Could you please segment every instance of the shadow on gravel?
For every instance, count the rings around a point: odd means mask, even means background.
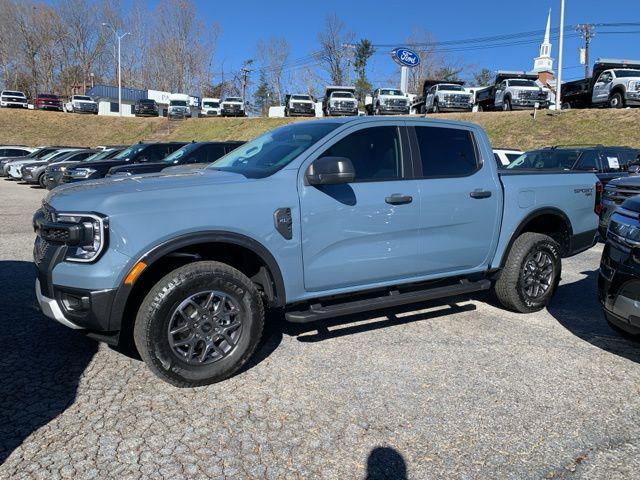
[[[457,304],[449,304],[447,308],[407,315],[397,316],[418,309],[435,308],[443,304],[428,304],[422,303],[420,304],[367,312],[341,317],[335,320],[325,320],[304,324],[285,323],[287,335],[297,336],[297,340],[303,342],[316,342],[334,338],[376,330],[384,328],[437,318],[463,312],[473,311],[477,307],[473,304],[466,304],[461,306]],[[380,317],[387,317],[381,320],[367,321]],[[315,330],[316,334],[302,335]],[[341,327],[330,330],[333,327]],[[357,322],[364,322],[355,324]]]
[[[37,308],[34,290],[35,274],[33,263],[21,261],[0,261],[0,289],[3,299],[0,303],[0,374],[0,464],[33,432],[54,419],[74,402],[79,379],[97,350],[97,343],[43,316]]]
[[[578,337],[604,350],[636,362],[640,362],[640,342],[623,335],[609,326],[604,317],[597,296],[597,286],[598,270],[581,272],[584,278],[576,282],[565,284],[559,286],[551,303],[547,308],[550,314],[564,327]]]
[[[376,447],[370,453],[367,460],[367,473],[366,480],[407,480],[407,468],[406,463],[402,455],[395,449],[388,447]]]

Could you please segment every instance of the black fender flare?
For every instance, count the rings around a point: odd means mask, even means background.
[[[570,220],[566,213],[555,207],[544,207],[535,210],[526,215],[521,221],[509,239],[502,256],[499,269],[503,268],[509,253],[515,241],[523,232],[526,225],[536,218],[546,215],[553,215],[561,218],[567,227],[570,243],[573,236],[573,228]],[[569,252],[571,249],[571,245],[569,245]]]
[[[127,266],[127,274],[138,262],[143,261],[150,267],[157,261],[175,251],[189,246],[206,243],[225,243],[245,248],[255,254],[266,266],[274,285],[274,297],[270,304],[274,307],[284,306],[286,302],[286,294],[283,277],[279,266],[273,255],[264,245],[250,237],[238,233],[214,230],[180,235],[169,239],[151,248],[143,254],[131,260]],[[119,330],[128,300],[135,285],[126,285],[122,282],[117,288],[112,306],[109,324],[116,327],[111,329]]]

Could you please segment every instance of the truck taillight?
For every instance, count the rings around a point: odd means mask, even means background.
[[[602,202],[603,186],[601,182],[597,182],[595,186],[595,199],[594,212],[598,215],[600,215],[602,208]]]

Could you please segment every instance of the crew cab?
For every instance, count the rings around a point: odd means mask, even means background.
[[[313,99],[310,95],[302,94],[285,94],[284,117],[304,116],[315,117],[315,103]]]
[[[475,93],[475,99],[479,111],[502,110],[506,111],[539,108],[544,109],[550,106],[549,91],[535,83],[538,78],[537,74],[514,71],[498,71],[493,85],[482,89],[478,89]]]
[[[42,94],[38,94],[34,102],[34,109],[43,110],[48,110],[63,111],[63,103],[61,98],[57,95],[45,93],[40,93]]]
[[[91,179],[96,179],[105,177],[111,168],[123,165],[148,162],[153,163],[158,162],[171,153],[185,145],[187,142],[165,142],[163,143],[141,143],[135,144],[123,150],[113,158],[107,159],[84,162],[80,165],[66,170],[61,178],[60,183],[69,183]]]
[[[467,92],[463,86],[463,82],[443,82],[432,85],[426,93],[425,102],[425,109],[427,113],[454,112],[464,111],[469,112],[473,109],[472,94]]]
[[[216,98],[202,98],[202,105],[200,115],[206,117],[217,116],[221,116],[221,110],[220,99]]]
[[[562,85],[562,109],[599,107],[622,108],[628,106],[640,106],[640,61],[613,59],[598,59],[593,68],[593,75],[589,78],[568,82]]]
[[[211,163],[244,143],[237,141],[229,141],[225,142],[192,142],[176,150],[158,162],[148,162],[129,164],[112,167],[107,174],[108,176],[117,175],[132,175],[159,172],[168,167],[183,165],[199,164],[203,167],[207,164]]]
[[[499,172],[487,135],[477,124],[409,118],[352,117],[298,122],[270,131],[238,148],[200,171],[176,175],[155,174],[98,180],[56,188],[48,194],[33,220],[36,233],[34,259],[37,270],[36,295],[43,313],[69,327],[115,344],[131,335],[142,358],[156,375],[174,385],[183,387],[208,384],[231,376],[252,357],[265,325],[265,309],[279,309],[290,322],[316,322],[358,312],[464,295],[493,288],[504,307],[523,313],[540,310],[548,304],[560,279],[561,259],[592,247],[597,231],[598,183],[593,173]]]
[[[2,90],[0,93],[0,107],[28,108],[28,101],[25,94],[21,91],[9,90]]]
[[[346,115],[350,116],[358,114],[358,102],[354,95],[355,87],[343,86],[327,86],[325,89],[325,95],[322,104],[323,115],[328,117],[333,116],[342,116]]]
[[[66,112],[71,113],[79,113],[98,114],[98,105],[90,96],[86,95],[72,95],[69,102],[65,104],[65,108]]]
[[[365,97],[365,110],[370,115],[401,114],[409,114],[409,100],[407,95],[400,90],[391,88],[378,88],[371,94],[373,95]]]
[[[226,97],[221,105],[221,115],[227,117],[242,117],[246,116],[245,107],[245,103],[243,99],[239,97]]]

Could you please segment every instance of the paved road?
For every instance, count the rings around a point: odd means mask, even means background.
[[[633,478],[640,469],[640,344],[623,339],[603,322],[594,294],[600,246],[564,263],[564,279],[549,310],[535,315],[516,315],[496,307],[491,297],[480,297],[452,306],[433,306],[424,310],[401,310],[351,317],[320,330],[295,330],[275,317],[256,361],[247,370],[222,384],[190,390],[178,390],[157,380],[140,362],[45,319],[34,305],[30,218],[44,192],[0,179],[0,350],[0,478],[297,478],[357,479],[498,478]]]

